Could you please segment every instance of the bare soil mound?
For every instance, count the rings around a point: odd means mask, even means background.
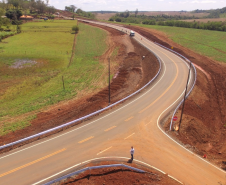
[[[114,79],[111,82],[111,104],[127,96],[146,84],[155,76],[159,68],[158,62],[155,56],[152,54],[147,55],[143,61],[142,56],[150,52],[145,48],[141,46],[127,35],[125,35],[121,32],[107,27],[103,27],[99,26],[103,29],[107,30],[110,34],[110,36],[113,41],[109,42],[109,48],[119,47],[118,52],[117,59],[120,65],[118,69],[114,71],[116,75]],[[108,86],[97,93],[84,96],[77,100],[71,100],[66,102],[62,102],[56,105],[52,106],[38,114],[36,119],[32,122],[31,126],[25,128],[21,130],[0,137],[0,146],[38,133],[76,119],[108,106]],[[108,58],[111,52],[106,51],[103,57],[103,63],[107,57]],[[11,149],[19,146],[26,143],[23,143],[18,145],[11,148]],[[8,148],[1,151],[2,152],[8,151],[10,149]],[[135,52],[131,52],[133,47],[136,48]],[[37,138],[33,140],[41,139]]]
[[[153,41],[161,44],[169,48],[173,46],[175,51],[181,54],[190,60],[197,67],[197,83],[190,97],[186,100],[183,118],[181,128],[179,133],[176,132],[170,133],[176,138],[183,142],[187,148],[191,149],[201,156],[207,155],[207,160],[209,160],[220,166],[221,168],[226,170],[226,85],[226,65],[213,60],[209,58],[196,53],[175,43],[164,34],[158,31],[149,29],[129,26],[126,27],[136,31]],[[169,119],[164,130],[169,131]],[[177,115],[180,119],[180,110]]]
[[[75,185],[79,184],[88,185],[99,184],[116,185],[114,184],[121,185],[141,185],[139,184],[148,185],[177,185],[181,184],[167,176],[154,170],[148,169],[144,167],[138,166],[135,164],[130,165],[130,166],[146,171],[146,173],[139,173],[129,169],[116,167],[112,168],[97,169],[95,170],[87,171],[78,175],[78,176],[66,181],[66,182],[61,183],[61,185]],[[107,162],[101,162],[103,163],[97,165],[108,165],[113,163]],[[93,165],[88,165],[91,166]]]

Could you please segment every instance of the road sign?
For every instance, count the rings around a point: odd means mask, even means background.
[[[173,121],[177,121],[178,117],[176,116],[174,116],[173,119]]]

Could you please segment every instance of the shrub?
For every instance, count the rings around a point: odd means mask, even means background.
[[[72,31],[76,32],[75,33],[75,34],[78,33],[79,29],[80,28],[76,25],[75,24],[72,28]]]
[[[121,18],[116,18],[115,21],[117,22],[121,22],[122,21]]]

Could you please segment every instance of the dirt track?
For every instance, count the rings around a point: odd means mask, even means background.
[[[159,65],[157,60],[153,54],[146,55],[146,59],[142,60],[142,56],[149,53],[146,49],[142,47],[135,41],[128,36],[116,30],[109,28],[104,27],[110,34],[108,40],[109,48],[100,59],[100,62],[105,62],[115,47],[119,48],[117,57],[116,58],[119,64],[119,68],[114,69],[114,73],[116,77],[112,80],[111,85],[111,104],[127,96],[146,84],[148,82],[155,76],[159,68]],[[63,102],[56,105],[50,107],[46,110],[38,114],[36,119],[32,122],[31,126],[25,128],[25,129],[14,132],[4,136],[0,137],[0,145],[4,145],[5,143],[9,143],[57,126],[62,124],[76,119],[89,114],[102,108],[108,106],[108,87],[107,87],[97,93],[82,97],[78,100],[72,100],[67,102]],[[10,149],[6,149],[3,151],[7,151]],[[134,46],[136,51],[134,53]],[[20,146],[18,145],[13,148]],[[40,139],[37,138],[33,140]]]
[[[150,29],[126,26],[140,33],[151,40],[159,43],[169,48],[173,46],[175,51],[183,55],[193,62],[197,69],[197,82],[195,88],[185,104],[185,106],[182,124],[179,134],[176,132],[171,133],[173,137],[177,138],[180,141],[188,148],[202,156],[206,155],[208,160],[215,163],[223,169],[226,170],[226,85],[226,65],[212,60],[209,58],[196,53],[173,42],[165,35],[155,30],[150,30]],[[165,127],[167,132],[169,129],[169,119]],[[180,119],[180,110],[177,115]]]

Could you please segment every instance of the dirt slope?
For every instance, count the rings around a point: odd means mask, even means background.
[[[137,185],[141,185],[139,184],[146,185],[177,185],[181,184],[165,175],[163,175],[163,174],[152,169],[148,169],[139,165],[133,164],[129,164],[125,163],[125,165],[130,166],[146,171],[148,173],[140,173],[124,168],[117,167],[111,168],[99,169],[88,171],[85,172],[80,174],[76,177],[73,177],[65,182],[62,182],[61,185],[75,185],[79,184],[86,185],[91,185],[95,184],[100,185],[100,184],[107,185],[132,185],[130,184]],[[103,165],[116,164],[112,162],[102,162],[98,164],[95,164],[95,166]],[[87,165],[90,166],[94,166],[91,164]]]
[[[169,48],[173,46],[175,51],[183,55],[193,62],[197,69],[197,83],[191,95],[186,102],[184,112],[181,129],[179,133],[175,132],[171,133],[174,137],[181,141],[186,147],[194,151],[198,154],[202,156],[206,155],[208,160],[220,166],[221,168],[226,170],[226,85],[226,65],[213,60],[209,58],[196,53],[175,43],[164,34],[159,31],[136,27],[126,26],[140,33],[151,40],[159,43]],[[169,129],[169,119],[165,127],[167,132]],[[177,115],[180,119],[180,110]]]

